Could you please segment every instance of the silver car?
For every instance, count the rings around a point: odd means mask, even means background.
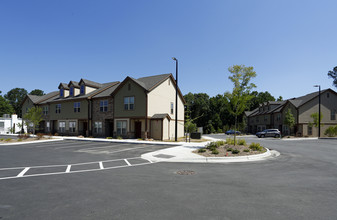
[[[259,132],[256,133],[256,136],[259,138],[269,137],[273,137],[277,138],[281,137],[281,132],[277,129],[266,129],[266,130]]]

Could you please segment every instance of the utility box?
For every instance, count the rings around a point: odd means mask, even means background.
[[[193,139],[201,139],[201,133],[199,132],[195,132],[190,134],[192,135],[190,137]]]

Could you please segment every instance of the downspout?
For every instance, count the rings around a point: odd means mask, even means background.
[[[145,92],[146,96],[146,110],[145,114],[146,112],[145,119],[145,131],[144,138],[147,139],[148,137],[148,94],[149,93]]]

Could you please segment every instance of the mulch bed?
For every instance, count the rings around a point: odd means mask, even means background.
[[[248,146],[240,145],[235,145],[237,146],[231,145],[226,145],[220,146],[216,149],[219,151],[219,154],[213,154],[211,150],[205,148],[207,152],[199,153],[198,150],[193,151],[193,153],[199,154],[199,155],[207,157],[231,157],[244,156],[260,154],[266,152],[266,151],[265,147],[264,150],[260,151],[254,151],[250,150]],[[229,148],[240,150],[240,153],[236,154],[234,154],[230,151],[227,151],[228,147]],[[244,152],[245,149],[249,149],[249,152]]]

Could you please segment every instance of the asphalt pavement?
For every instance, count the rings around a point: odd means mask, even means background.
[[[188,163],[151,163],[141,166],[126,166],[116,169],[106,169],[95,172],[84,172],[59,175],[39,176],[0,180],[0,219],[336,219],[337,188],[337,140],[299,140],[259,139],[252,137],[246,137],[247,142],[259,142],[264,146],[282,153],[279,157],[257,162],[224,164]],[[108,159],[120,159],[139,156],[143,153],[165,148],[169,146],[145,146],[139,149],[140,145],[132,144],[114,147],[104,144],[100,150],[96,145],[89,145],[63,141],[49,145],[0,146],[0,167],[54,164],[70,164],[92,161],[100,161]]]

